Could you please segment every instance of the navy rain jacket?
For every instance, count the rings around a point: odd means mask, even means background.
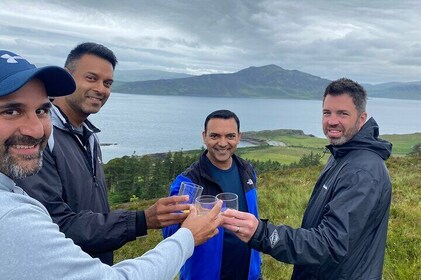
[[[275,226],[266,221],[259,221],[258,229],[250,242],[251,247],[271,255],[278,260],[288,263],[295,264],[292,279],[329,279],[336,280],[347,279],[358,280],[381,279],[384,259],[391,194],[391,183],[388,171],[385,164],[391,153],[392,145],[388,142],[378,139],[379,131],[377,123],[371,118],[351,140],[342,145],[336,146],[326,146],[332,153],[316,184],[304,215],[301,228],[295,229],[285,225]]]
[[[145,235],[147,230],[146,223],[143,211],[133,211],[119,210],[110,212],[107,196],[107,189],[102,166],[100,146],[96,134],[99,130],[86,120],[83,125],[91,132],[88,143],[91,156],[91,161],[86,155],[86,151],[70,125],[57,107],[53,105],[52,116],[53,132],[49,138],[48,145],[43,154],[43,166],[39,173],[17,181],[17,185],[21,186],[29,195],[42,203],[46,208],[55,223],[59,225],[61,231],[76,244],[93,257],[97,257],[104,263],[113,265],[113,250],[118,249],[126,243],[135,239],[137,235]]]

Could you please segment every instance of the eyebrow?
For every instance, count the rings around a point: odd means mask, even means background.
[[[0,109],[16,109],[20,108],[25,107],[25,103],[15,102],[11,101],[13,102],[8,102],[4,104],[0,104]],[[52,107],[52,106],[51,102],[48,101],[37,107],[40,108],[48,108],[48,109]]]
[[[96,73],[88,71],[88,72],[85,73],[87,74],[94,75],[96,77],[100,77],[100,75]],[[103,81],[109,81],[114,82],[114,80],[112,79],[106,79]]]

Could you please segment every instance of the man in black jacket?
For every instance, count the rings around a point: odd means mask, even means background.
[[[391,183],[385,162],[391,154],[392,144],[378,138],[379,132],[378,124],[372,118],[367,121],[366,104],[366,93],[362,86],[351,80],[343,78],[333,82],[326,88],[323,101],[323,130],[330,143],[327,147],[332,154],[316,184],[304,215],[301,228],[295,229],[285,225],[276,226],[266,221],[259,220],[247,213],[229,210],[225,212],[224,227],[236,233],[237,236],[253,248],[269,254],[278,260],[295,265],[292,279],[381,279],[384,259],[388,220],[391,197]]]
[[[43,166],[39,173],[18,181],[19,185],[31,196],[45,205],[54,222],[58,224],[62,232],[93,257],[98,257],[104,263],[111,265],[113,261],[113,251],[139,236],[146,235],[148,229],[155,229],[174,224],[178,224],[186,218],[187,214],[183,213],[174,214],[174,212],[186,210],[188,206],[176,203],[184,199],[177,196],[159,199],[154,205],[144,211],[131,211],[119,210],[110,212],[107,195],[107,190],[102,165],[102,157],[99,143],[96,133],[100,131],[87,119],[89,115],[98,112],[110,96],[114,70],[117,60],[113,52],[102,45],[94,43],[82,43],[74,48],[69,54],[65,63],[65,67],[72,75],[76,83],[76,91],[70,95],[56,98],[53,102],[54,106],[51,110],[51,115],[53,130],[43,157]]]

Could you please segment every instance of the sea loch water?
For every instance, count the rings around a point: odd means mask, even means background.
[[[89,116],[91,120],[102,132],[98,134],[101,143],[112,144],[102,147],[104,163],[115,157],[134,154],[139,155],[162,152],[196,149],[202,148],[202,136],[204,119],[210,112],[220,109],[229,109],[236,113],[240,119],[241,124],[240,131],[254,131],[280,129],[301,129],[307,134],[312,134],[318,137],[324,137],[321,126],[322,106],[321,100],[300,100],[241,98],[221,98],[174,96],[155,96],[112,93],[108,101],[98,114]],[[401,134],[421,132],[421,100],[404,100],[375,98],[368,100],[367,109],[369,116],[373,116],[379,124],[381,134]]]

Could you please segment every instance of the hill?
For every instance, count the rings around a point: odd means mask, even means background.
[[[197,76],[185,78],[130,82],[118,85],[114,89],[115,92],[155,95],[173,95],[196,96],[225,97],[253,97],[276,98],[303,99],[320,99],[324,89],[330,81],[319,77],[295,70],[286,70],[276,65],[268,65],[260,67],[250,67],[234,73],[226,74],[213,74]]]
[[[149,80],[170,79],[191,77],[193,76],[183,73],[168,72],[164,71],[147,69],[137,70],[120,70],[117,68],[114,75],[114,80],[121,83],[122,82],[145,81]]]
[[[181,73],[174,73],[152,70],[144,70],[116,71],[115,80],[113,87],[114,92],[152,95],[206,96],[211,97],[249,97],[295,99],[313,99],[320,100],[325,88],[332,81],[296,70],[287,70],[273,64],[259,67],[250,67],[234,73],[222,74],[212,74],[193,76]],[[402,83],[397,82],[377,84],[363,84],[368,93],[368,97],[421,100],[421,81]]]
[[[398,82],[378,84],[379,85],[364,85],[370,97],[376,97],[396,99],[402,99],[421,100],[421,81],[415,81],[417,82],[398,83]]]
[[[387,161],[393,187],[393,201],[391,205],[387,243],[383,275],[383,279],[387,280],[400,279],[421,279],[420,267],[421,263],[421,235],[419,226],[421,222],[421,210],[419,206],[421,198],[421,190],[419,186],[421,175],[419,171],[421,167],[421,157],[393,157]],[[314,185],[322,169],[321,165],[305,168],[297,168],[260,174],[258,179],[259,193],[259,210],[261,218],[267,218],[277,225],[283,223],[295,227],[299,227],[306,206]],[[149,230],[147,236],[129,243],[116,251],[115,258],[116,262],[135,257],[140,255],[152,248],[162,240],[161,230]],[[278,261],[267,255],[263,254],[263,261],[262,272],[265,280],[277,280],[290,279],[293,266]],[[155,200],[145,200],[137,199],[130,203],[122,205],[114,205],[114,208],[145,209],[153,204]]]

